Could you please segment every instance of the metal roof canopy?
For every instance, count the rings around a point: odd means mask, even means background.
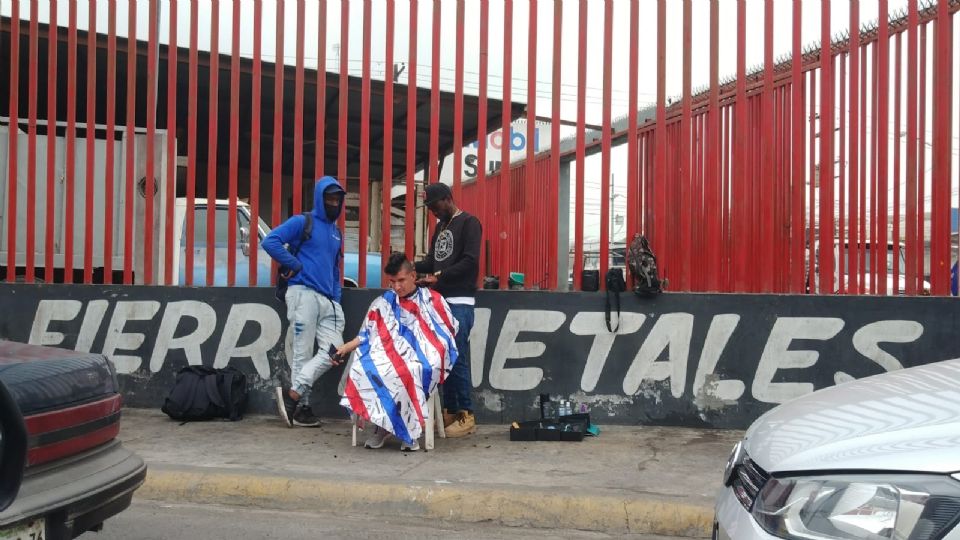
[[[440,111],[431,110],[430,88],[418,87],[416,93],[416,170],[422,170],[429,160],[430,120],[435,113],[439,115],[439,160],[454,150],[454,92],[440,91]],[[260,139],[262,172],[272,171],[273,144],[275,63],[263,61],[261,65]],[[198,50],[197,89],[197,162],[206,163],[208,155],[210,86],[210,52]],[[219,168],[226,169],[229,164],[231,55],[219,54],[219,73],[217,159]],[[339,73],[327,71],[326,81],[324,174],[336,175],[338,151]],[[384,81],[372,79],[370,111],[370,180],[375,181],[383,178]],[[304,119],[302,156],[304,175],[314,177],[317,69],[305,69],[303,100]],[[240,61],[240,90],[239,142],[241,167],[249,168],[251,136],[253,59],[243,57]],[[348,180],[355,182],[359,175],[361,92],[362,77],[349,76],[348,140]],[[294,151],[295,66],[284,65],[282,171],[285,176],[292,175]],[[394,83],[394,112],[393,179],[403,179],[406,173],[407,84]],[[189,94],[189,48],[177,47],[177,125],[178,155],[186,156]],[[117,36],[116,75],[116,126],[121,131],[126,121],[128,39]],[[39,24],[37,104],[38,119],[46,119],[48,88],[47,74],[48,24]],[[106,124],[107,34],[97,33],[97,69],[96,123]],[[66,120],[67,45],[68,29],[60,25],[58,33],[57,121]],[[146,126],[147,41],[138,40],[136,107],[136,127]],[[167,91],[166,78],[169,46],[161,44],[159,49],[156,126],[166,130]],[[80,105],[86,101],[87,31],[78,30],[75,98]],[[464,94],[463,141],[467,143],[477,138],[479,98]],[[0,116],[8,116],[10,56],[0,56],[0,89]],[[29,21],[20,20],[20,70],[25,70],[29,60]],[[487,124],[493,131],[501,125],[502,101],[488,98]],[[25,125],[29,94],[28,77],[20,76],[20,122]],[[3,17],[0,21],[0,50],[10,51],[11,18]],[[512,103],[512,120],[521,117],[527,106],[522,103]],[[85,107],[78,106],[76,122],[80,124],[87,122]],[[205,169],[198,167],[198,179],[206,175]],[[42,125],[37,132],[46,132]]]

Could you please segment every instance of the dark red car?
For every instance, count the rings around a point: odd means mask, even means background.
[[[137,455],[123,447],[117,437],[120,429],[121,401],[116,375],[111,363],[103,355],[0,341],[0,539],[39,540],[71,539],[87,531],[102,529],[103,521],[128,507],[134,492],[145,480],[147,466]]]

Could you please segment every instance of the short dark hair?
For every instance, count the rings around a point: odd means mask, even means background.
[[[400,252],[395,252],[390,255],[383,271],[388,275],[394,276],[402,270],[415,271],[415,268],[412,262],[408,259],[404,253]]]

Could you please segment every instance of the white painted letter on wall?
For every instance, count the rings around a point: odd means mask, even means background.
[[[781,382],[772,382],[779,369],[798,369],[811,367],[817,362],[819,355],[818,351],[802,350],[790,350],[791,342],[795,340],[828,340],[837,335],[844,326],[844,320],[837,318],[809,317],[782,317],[777,319],[771,331],[764,349],[753,381],[752,390],[754,397],[761,401],[771,403],[781,403],[814,391],[813,383]]]
[[[514,368],[506,368],[506,362],[511,359],[535,358],[541,356],[546,349],[545,343],[539,341],[517,342],[517,338],[521,332],[539,332],[548,333],[557,331],[567,318],[562,312],[541,310],[510,310],[505,317],[491,364],[490,383],[496,390],[523,391],[535,389],[543,379],[543,369],[538,367]]]

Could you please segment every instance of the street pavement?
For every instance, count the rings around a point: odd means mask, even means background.
[[[402,453],[396,440],[380,451],[351,446],[350,423],[334,420],[317,429],[287,428],[274,417],[250,416],[239,422],[176,423],[157,411],[124,409],[121,439],[149,463],[147,483],[137,492],[138,500],[170,503],[239,506],[251,509],[297,512],[326,512],[339,516],[370,515],[420,519],[451,526],[457,523],[479,523],[548,529],[594,531],[614,535],[633,534],[696,537],[708,536],[712,523],[712,504],[729,451],[743,433],[734,431],[633,426],[601,426],[601,436],[578,442],[510,442],[508,425],[481,425],[476,435],[461,439],[438,439],[433,452]]]
[[[536,539],[607,540],[612,538],[635,540],[679,540],[675,537],[628,534],[611,534],[564,529],[526,529],[486,523],[467,523],[451,521],[426,521],[422,519],[355,515],[344,516],[319,509],[315,512],[290,512],[209,505],[191,506],[139,500],[123,513],[107,522],[102,533],[86,533],[80,540],[161,540],[180,539],[235,540],[280,539],[286,540],[328,538],[355,540],[381,540],[387,538],[459,539],[468,540],[515,540]]]

